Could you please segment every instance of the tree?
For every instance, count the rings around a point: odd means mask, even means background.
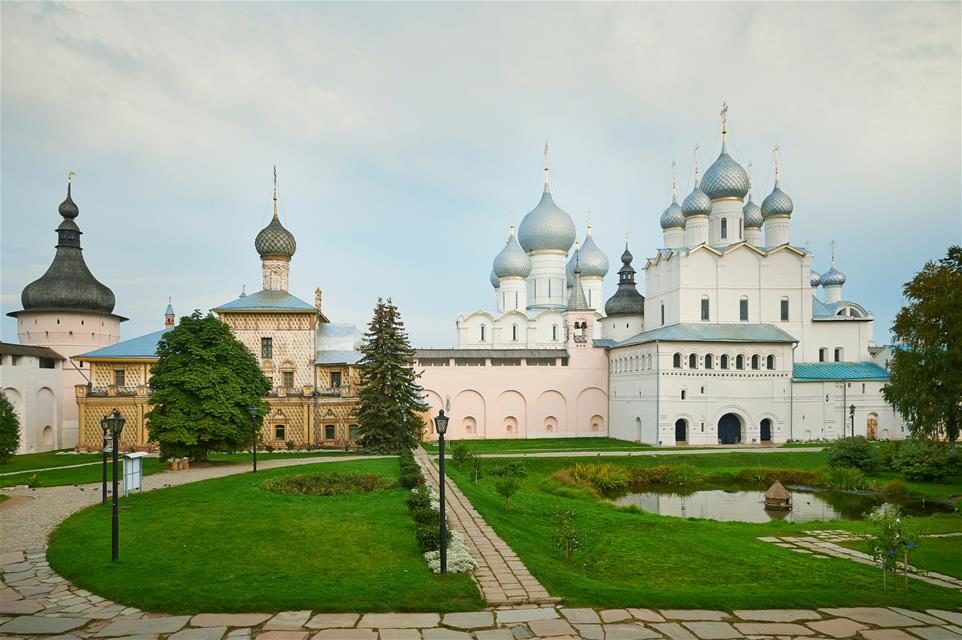
[[[196,310],[191,316],[182,318],[180,324],[162,337],[157,346],[158,363],[153,368],[151,380],[153,409],[146,415],[151,440],[159,443],[162,457],[187,455],[196,460],[205,460],[209,450],[234,450],[249,443],[251,423],[250,406],[258,407],[258,420],[267,413],[267,405],[263,398],[269,391],[271,385],[261,372],[255,357],[231,332],[227,326],[211,314],[205,316]]]
[[[6,396],[5,392],[0,391],[0,462],[5,462],[19,448],[20,438],[20,429],[19,418],[12,404]]]
[[[423,426],[421,414],[429,408],[422,399],[422,390],[417,381],[419,374],[415,373],[412,364],[415,351],[411,347],[397,308],[390,300],[379,299],[360,350],[363,356],[358,365],[359,371],[358,405],[356,410],[361,446],[368,450],[379,453],[396,453],[403,449],[412,449],[417,446]]]
[[[904,285],[903,293],[908,303],[898,314],[892,327],[897,343],[890,363],[891,379],[883,390],[884,397],[906,419],[913,435],[924,437],[944,437],[953,442],[958,438],[962,421],[962,246],[949,247],[947,256],[937,262],[929,261],[913,279]]]
[[[521,485],[521,478],[511,475],[498,477],[495,481],[495,486],[496,490],[505,500],[504,507],[506,512],[510,512],[510,499],[517,491]]]

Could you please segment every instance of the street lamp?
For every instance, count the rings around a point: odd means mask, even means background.
[[[853,403],[849,408],[850,417],[851,421],[852,437],[855,438],[855,415],[856,407]]]
[[[248,411],[251,417],[251,427],[252,449],[252,472],[257,472],[257,457],[256,453],[257,447],[257,429],[256,425],[258,414],[258,407],[254,405],[248,406]]]
[[[444,436],[450,419],[445,415],[444,410],[440,410],[438,415],[434,420],[439,439],[439,505],[440,515],[439,519],[440,535],[440,571],[443,575],[447,571],[446,548],[446,529],[445,506],[445,471]]]
[[[109,430],[112,434],[112,451],[113,463],[112,486],[112,561],[117,561],[119,554],[119,517],[118,494],[118,468],[119,444],[120,436],[125,424],[125,420],[117,409],[114,409],[111,415],[103,419],[102,424],[106,423]]]
[[[101,422],[101,426],[103,433],[102,460],[102,504],[106,504],[107,500],[107,464],[109,448],[109,442],[111,438],[109,421],[111,416],[109,414],[104,416]]]

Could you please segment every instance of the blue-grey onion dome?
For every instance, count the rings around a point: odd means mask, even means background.
[[[672,202],[663,212],[660,219],[660,224],[662,229],[681,227],[685,227],[685,217],[682,208],[677,202],[676,198],[673,194]]]
[[[821,275],[812,269],[810,276],[810,283],[811,287],[816,287],[820,285],[821,279]]]
[[[59,206],[59,214],[66,219],[75,219],[79,214],[79,209],[72,199],[71,194],[71,184],[68,182],[68,192],[66,198]]]
[[[774,216],[790,216],[793,211],[793,201],[788,195],[780,189],[780,185],[778,180],[776,180],[774,189],[764,200],[761,207],[762,215],[766,218]]]
[[[593,238],[589,227],[587,236],[579,251],[579,264],[582,277],[605,277],[609,269],[609,261],[605,253],[598,247]]]
[[[822,286],[833,285],[843,285],[846,281],[846,276],[834,267],[833,267],[821,276],[820,283]]]
[[[499,279],[493,268],[490,275],[490,282],[494,289],[499,289],[500,285]]]
[[[556,205],[551,196],[550,189],[546,183],[542,197],[537,206],[523,217],[518,232],[518,238],[520,245],[526,252],[539,251],[560,251],[566,254],[570,250],[576,239],[576,230],[570,215]]]
[[[294,237],[280,222],[276,213],[269,224],[256,235],[255,242],[255,248],[261,257],[273,256],[290,258],[296,252],[296,242]]]
[[[728,155],[726,146],[723,142],[721,153],[714,163],[705,172],[701,182],[701,188],[710,199],[733,198],[744,199],[750,188],[748,174],[741,165]]]
[[[531,268],[531,261],[527,254],[521,249],[516,239],[513,227],[503,250],[495,257],[493,264],[493,272],[498,278],[513,277],[518,277],[525,278],[530,274]]]
[[[761,209],[751,198],[751,194],[750,193],[748,201],[743,208],[744,229],[753,228],[758,229],[763,226],[764,218]]]
[[[685,198],[682,204],[682,211],[685,218],[696,216],[709,216],[711,209],[711,200],[697,184],[692,192]]]

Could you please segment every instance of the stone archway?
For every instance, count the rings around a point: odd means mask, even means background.
[[[737,444],[741,442],[742,436],[742,427],[740,418],[735,413],[726,413],[720,419],[718,423],[718,439],[720,444]]]

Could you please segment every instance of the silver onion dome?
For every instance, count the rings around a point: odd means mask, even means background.
[[[607,256],[597,245],[593,239],[590,224],[588,227],[586,238],[580,249],[579,258],[581,273],[581,277],[605,277],[609,269],[609,261]]]
[[[576,232],[574,224],[569,214],[556,205],[551,196],[549,185],[546,183],[542,197],[537,206],[524,216],[520,224],[518,232],[518,238],[520,245],[526,252],[541,251],[560,251],[566,254],[570,250],[576,239]]]
[[[255,247],[260,257],[292,257],[296,250],[296,242],[293,235],[282,225],[275,210],[274,215],[270,223],[258,233],[255,239]]]
[[[793,211],[793,201],[788,195],[780,189],[780,181],[776,177],[775,186],[772,191],[764,200],[761,208],[762,214],[765,218],[776,216],[790,216]]]
[[[490,282],[493,288],[498,289],[500,286],[500,282],[498,277],[493,268],[490,274]]]
[[[709,216],[711,209],[711,200],[700,187],[697,183],[695,188],[684,200],[682,204],[682,211],[685,218],[696,216]]]
[[[818,287],[821,282],[821,275],[812,269],[810,276],[810,283],[811,287]]]
[[[660,224],[662,229],[676,228],[685,226],[685,217],[682,208],[677,202],[676,198],[673,194],[672,202],[663,212],[660,219]]]
[[[723,141],[721,153],[714,163],[706,171],[701,182],[701,188],[708,197],[712,200],[724,198],[732,198],[743,199],[748,192],[750,187],[748,175],[744,168],[727,153],[727,146]]]
[[[751,193],[749,193],[748,201],[747,202],[742,209],[743,213],[744,227],[747,229],[753,228],[758,229],[763,226],[764,218],[761,209],[751,198]]]
[[[838,285],[843,285],[846,281],[846,276],[833,266],[830,270],[823,274],[820,279],[820,284],[823,286]]]
[[[493,264],[493,272],[498,278],[513,277],[518,277],[525,278],[530,274],[531,268],[531,262],[528,256],[521,248],[517,242],[513,225],[512,225],[509,232],[509,236],[505,245],[501,252],[495,257]]]

